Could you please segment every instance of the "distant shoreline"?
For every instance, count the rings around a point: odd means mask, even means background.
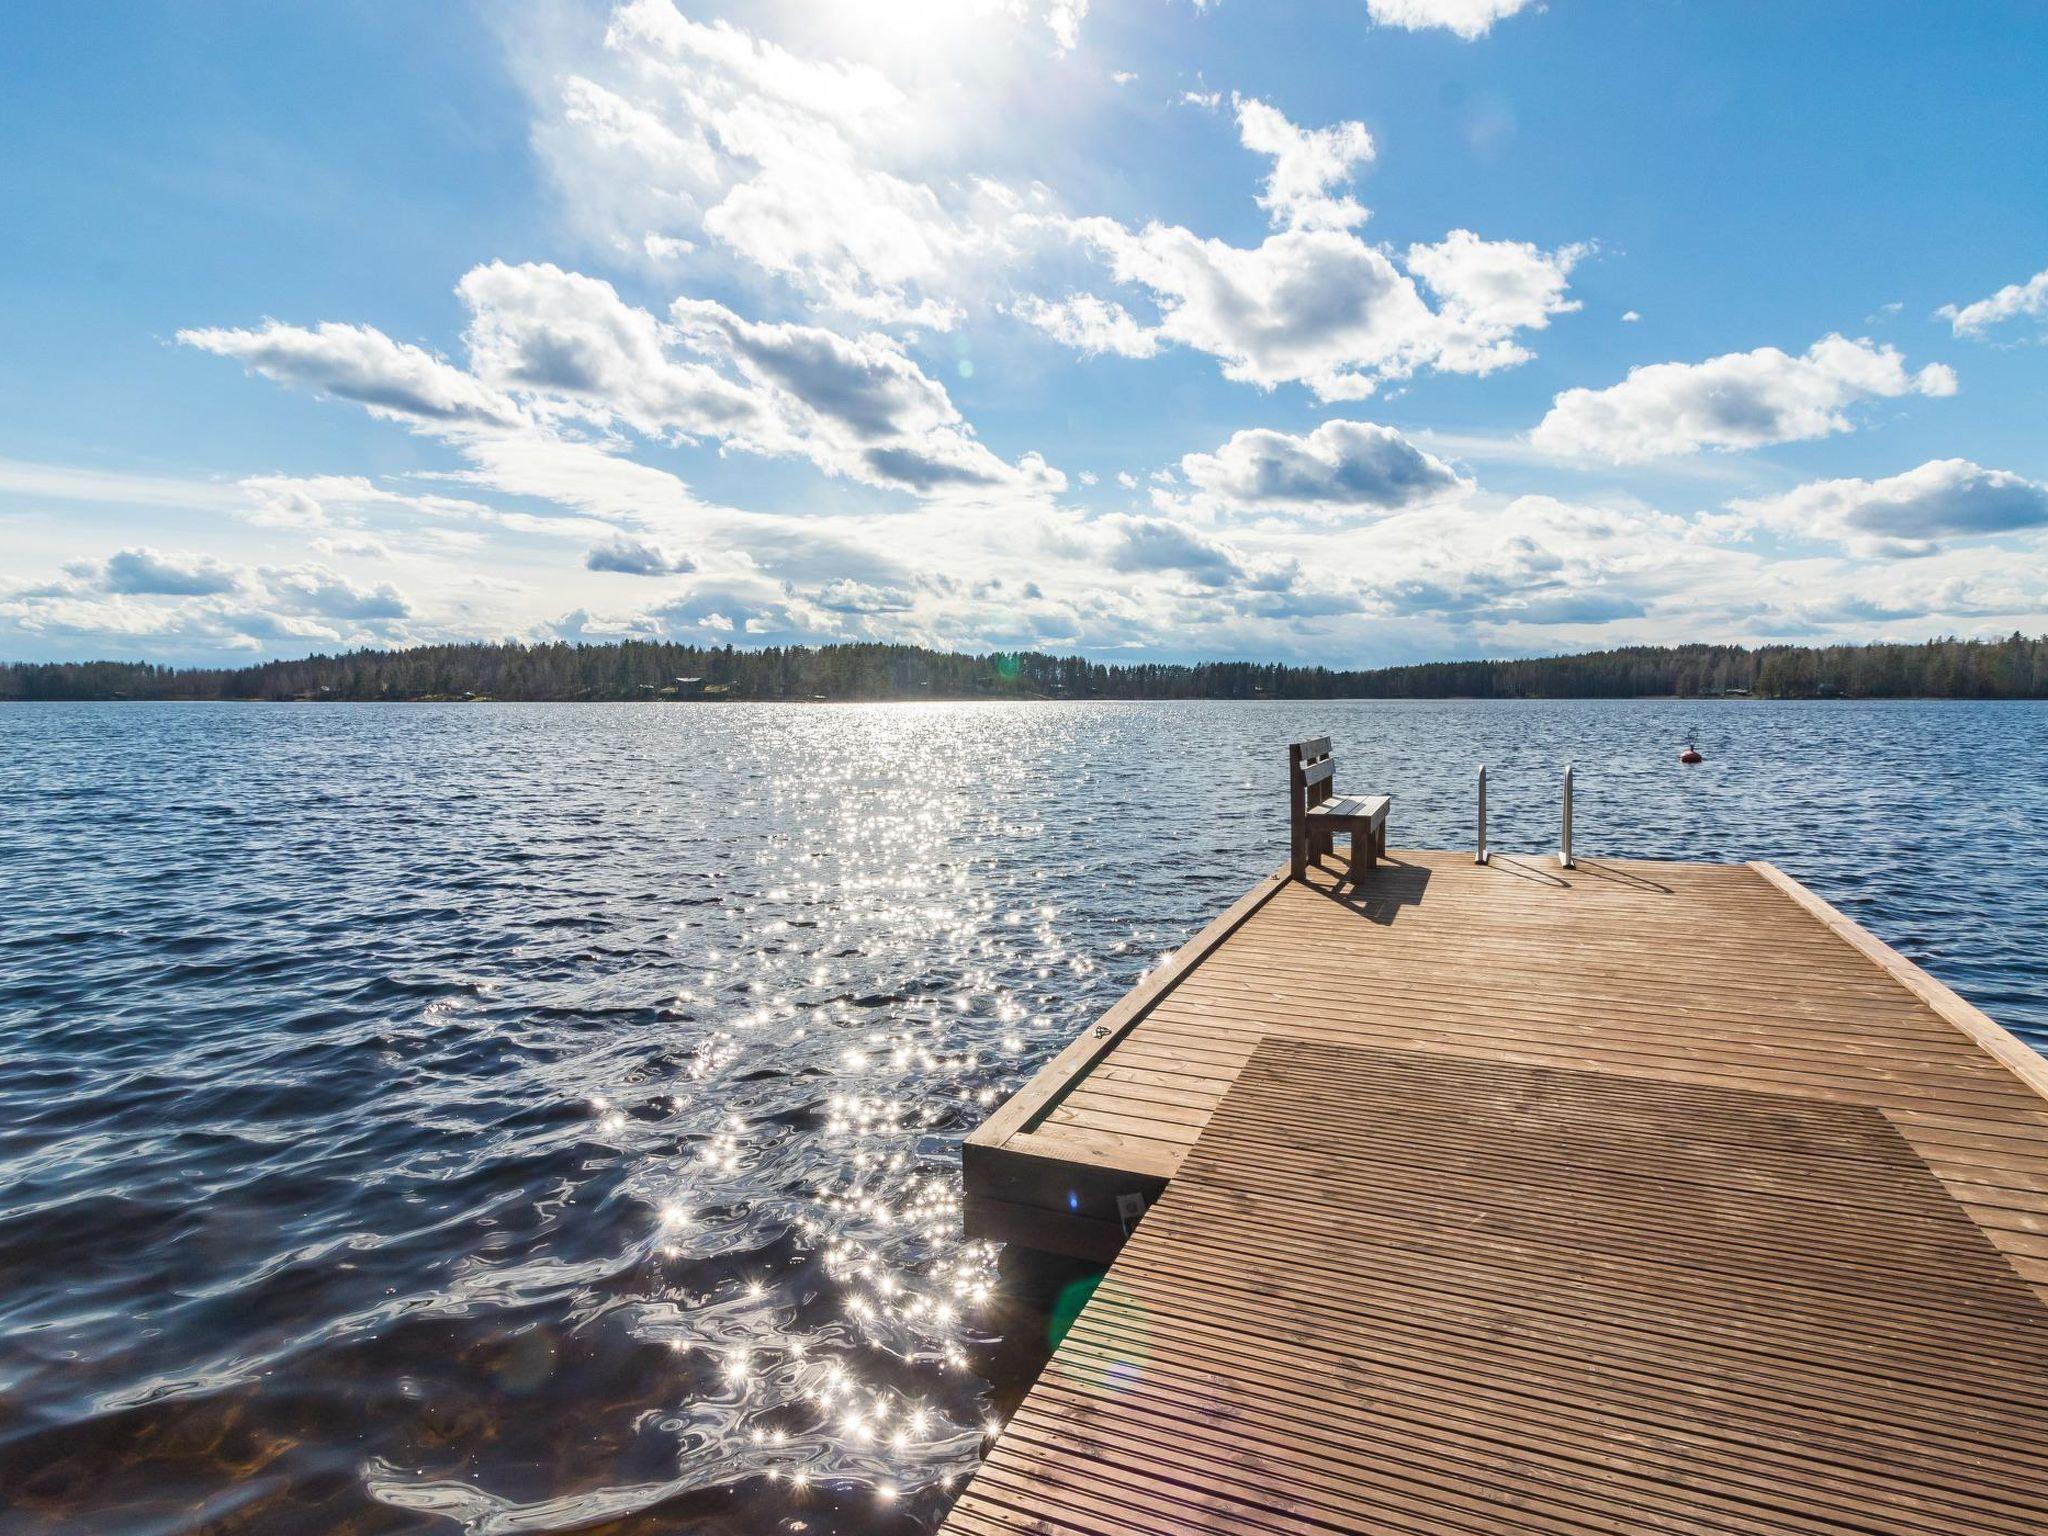
[[[297,702],[767,702],[1198,701],[1741,699],[2048,699],[2048,636],[2004,638],[1818,647],[1708,645],[1638,646],[1557,656],[1435,662],[1357,670],[1275,662],[1115,663],[1029,652],[970,654],[870,642],[744,649],[633,640],[600,645],[476,643],[325,655],[232,668],[177,667],[118,661],[0,664],[0,701]]]
[[[1682,694],[1473,696],[1457,694],[1423,695],[1331,695],[1245,698],[1165,696],[1069,697],[1050,695],[922,695],[889,697],[688,699],[439,697],[295,698],[164,696],[145,698],[99,697],[0,698],[0,705],[99,704],[178,705],[213,704],[276,707],[386,706],[399,707],[507,704],[719,709],[737,706],[815,706],[901,704],[1211,704],[1224,705],[1269,704],[1456,702],[1478,704],[1558,703],[1666,703],[1746,705],[1768,703],[1791,703],[1825,705],[1875,703],[2042,703],[2048,700],[1927,694],[1837,695],[1686,695]]]

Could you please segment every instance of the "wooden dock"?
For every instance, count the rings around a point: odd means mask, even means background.
[[[1319,863],[1302,882],[1276,871],[1143,983],[993,1116],[965,1148],[967,1220],[974,1234],[1115,1263],[948,1522],[955,1533],[1452,1532],[2011,1532],[2048,1532],[2048,1064],[1956,995],[1771,866],[1545,860],[1398,851],[1356,883]]]

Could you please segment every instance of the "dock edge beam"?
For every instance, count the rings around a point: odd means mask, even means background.
[[[1148,1208],[1177,1169],[1178,1161],[1145,1149],[1104,1147],[1103,1161],[1078,1171],[1068,1151],[1043,1144],[1033,1132],[1090,1070],[1179,982],[1291,881],[1291,864],[1284,864],[1258,882],[1098,1018],[968,1136],[962,1147],[964,1221],[968,1235],[1097,1261],[1112,1258],[1128,1232],[1133,1194]]]
[[[1974,1005],[1797,880],[1769,862],[1752,860],[1747,866],[1786,895],[1945,1020],[1984,1049],[2036,1093],[2048,1099],[2048,1060]]]

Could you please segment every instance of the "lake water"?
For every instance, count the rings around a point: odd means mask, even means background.
[[[2034,704],[1466,703],[820,706],[11,706],[0,722],[0,1532],[904,1531],[929,1530],[977,1459],[989,1410],[996,1254],[958,1234],[957,1144],[997,1099],[1284,854],[1284,742],[1332,734],[1343,788],[1391,791],[1393,846],[1469,846],[1475,766],[1490,765],[1495,847],[1554,848],[1560,769],[1575,760],[1580,852],[1777,861],[2010,1026],[2048,1039],[2048,706]],[[1675,762],[1691,730],[1707,762]]]

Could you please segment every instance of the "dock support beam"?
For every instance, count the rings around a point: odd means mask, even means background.
[[[1574,774],[1573,766],[1568,764],[1563,773],[1561,838],[1559,859],[1562,868],[1571,869],[1576,867],[1573,855],[1573,796]]]
[[[1477,784],[1477,846],[1475,864],[1484,865],[1489,862],[1490,856],[1487,844],[1487,769],[1483,763],[1478,769]]]

